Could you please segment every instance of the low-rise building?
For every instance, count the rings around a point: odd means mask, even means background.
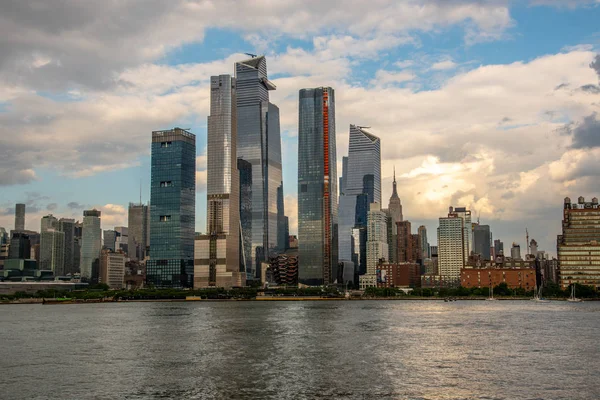
[[[535,265],[530,266],[516,267],[497,266],[483,267],[468,267],[461,269],[461,286],[469,288],[474,287],[482,288],[483,287],[495,287],[502,283],[506,283],[508,287],[512,289],[521,288],[527,290],[533,290],[536,286],[536,272]]]

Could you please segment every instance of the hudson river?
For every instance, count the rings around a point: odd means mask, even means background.
[[[74,305],[0,305],[0,399],[396,399],[600,399],[600,302],[573,304],[565,302],[537,303],[526,301],[462,301],[446,303],[435,301],[318,301],[314,302],[235,302],[125,303]]]

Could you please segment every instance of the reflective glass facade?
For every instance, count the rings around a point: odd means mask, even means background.
[[[337,276],[338,261],[337,218],[337,189],[335,123],[335,103],[334,90],[330,88],[301,89],[299,97],[298,164],[298,230],[299,252],[299,283],[311,285],[320,285],[333,283]]]
[[[101,211],[95,210],[85,210],[83,213],[83,218],[80,265],[80,272],[82,278],[93,282],[97,282],[99,270],[99,263],[102,245],[101,216]]]
[[[268,80],[266,60],[264,55],[236,63],[237,109],[237,157],[250,163],[252,167],[252,190],[251,228],[250,260],[246,259],[248,273],[258,277],[260,273],[260,263],[266,260],[266,255],[277,248],[278,228],[278,209],[277,194],[282,181],[281,144],[278,107],[269,102],[269,90],[275,90],[275,85]],[[248,236],[245,232],[241,234],[244,238]]]
[[[473,229],[473,250],[476,254],[480,254],[484,260],[491,260],[491,233],[489,225],[476,225]]]
[[[170,288],[193,287],[193,266],[194,254],[196,143],[195,135],[180,128],[165,131],[156,131],[152,133],[151,170],[150,242],[150,258],[147,263],[147,284],[157,287]]]
[[[347,165],[343,165],[344,176],[341,181],[344,186],[340,192],[344,194],[340,196],[339,243],[339,260],[352,260],[352,230],[355,226],[357,218],[363,219],[366,227],[366,214],[370,203],[376,202],[381,204],[381,156],[380,139],[368,132],[363,128],[350,124],[349,149]],[[366,193],[368,198],[360,200],[358,205],[356,196]],[[355,213],[361,209],[361,216]]]
[[[208,118],[207,149],[207,234],[196,238],[195,247],[195,255],[194,288],[207,287],[211,286],[224,287],[241,286],[245,285],[246,277],[240,270],[240,238],[239,173],[237,168],[236,147],[237,143],[236,96],[235,80],[229,75],[211,76],[211,104]]]
[[[129,230],[128,239],[128,255],[131,260],[145,260],[149,237],[149,206],[144,204],[139,204],[129,203],[128,220],[128,226]]]

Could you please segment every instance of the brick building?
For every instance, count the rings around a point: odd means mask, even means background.
[[[420,277],[420,266],[416,263],[381,263],[378,265],[377,276],[377,287],[382,288],[407,287],[419,287],[421,282]]]

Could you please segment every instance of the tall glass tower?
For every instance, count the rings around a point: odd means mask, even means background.
[[[94,210],[84,210],[83,215],[83,221],[82,234],[80,268],[81,277],[92,282],[97,282],[98,278],[100,255],[102,246],[101,215],[101,211],[93,209]]]
[[[348,174],[341,179],[344,185],[339,204],[340,209],[339,232],[339,260],[352,260],[352,231],[356,224],[357,217],[357,210],[363,208],[357,202],[357,196],[367,193],[367,206],[375,202],[381,205],[381,156],[380,139],[374,135],[366,131],[364,127],[350,125],[349,140],[349,151],[347,165],[344,170]]]
[[[337,200],[337,180],[335,113],[335,104],[334,89],[327,87],[310,89],[302,89],[299,94],[298,167],[298,222],[299,256],[299,282],[308,285],[327,285],[337,280],[338,261],[337,236],[338,225]]]
[[[193,287],[195,215],[196,136],[180,127],[170,130],[152,132],[151,165],[151,199],[150,222],[150,258],[147,262],[147,284],[162,288]]]
[[[251,238],[250,260],[246,259],[248,273],[257,277],[260,273],[260,263],[266,260],[267,255],[276,249],[278,236],[278,205],[277,198],[278,190],[282,185],[281,141],[278,107],[269,102],[269,91],[277,88],[268,80],[266,60],[264,55],[236,63],[237,111],[237,157],[250,163],[252,168],[252,209],[250,214],[241,213],[241,226],[251,230],[250,236],[243,232],[242,236]],[[243,220],[248,216],[252,219],[249,221]]]
[[[245,271],[240,269],[240,188],[236,154],[237,135],[235,79],[229,75],[211,76],[211,95],[210,114],[208,117],[207,154],[207,234],[196,237],[195,244],[194,288],[213,286],[221,287],[244,286],[246,281]]]

